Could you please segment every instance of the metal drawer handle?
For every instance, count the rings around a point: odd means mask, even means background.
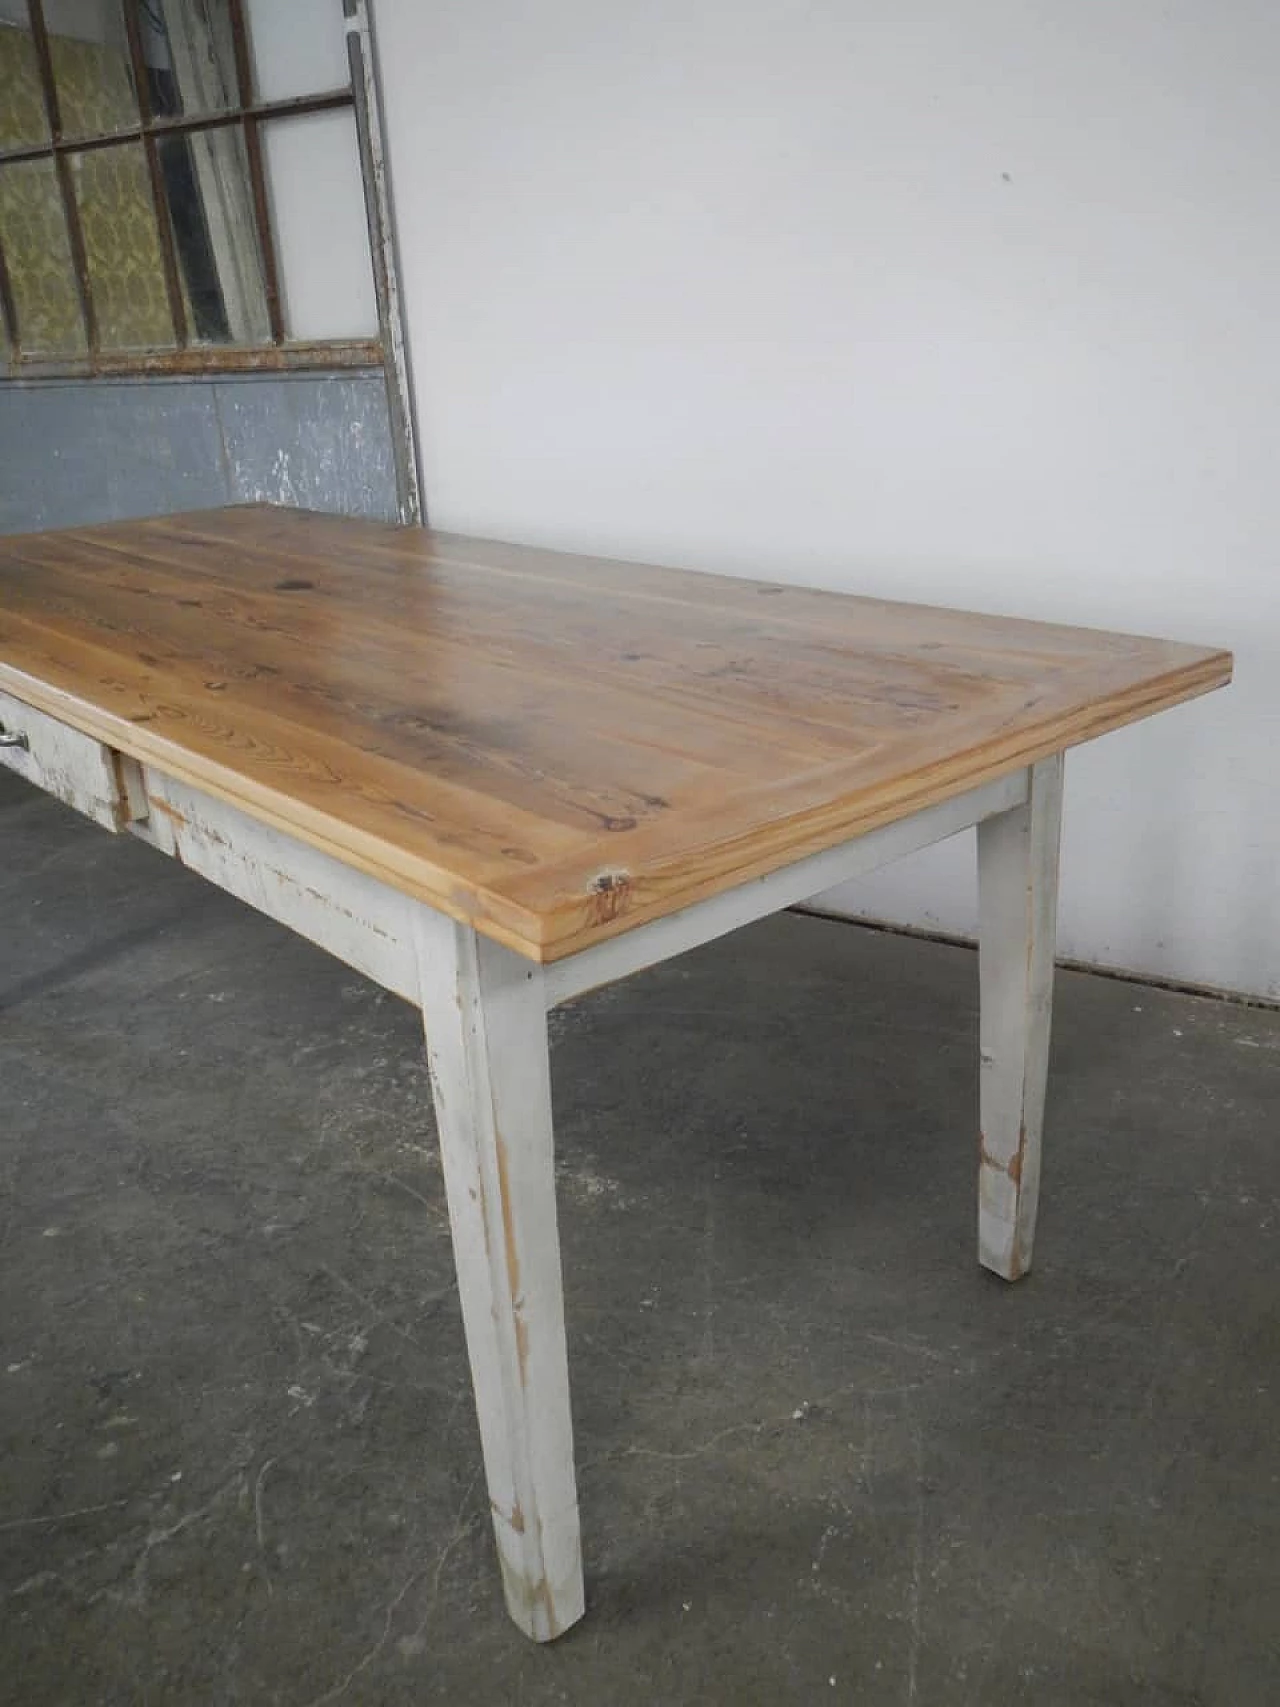
[[[5,731],[4,727],[0,724],[0,748],[15,748],[30,752],[29,736],[25,733],[12,733]]]

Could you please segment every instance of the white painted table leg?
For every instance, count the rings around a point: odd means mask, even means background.
[[[415,911],[422,1006],[462,1307],[494,1525],[509,1613],[522,1630],[541,1642],[555,1638],[583,1615],[584,1603],[553,1168],[553,1141],[545,997],[541,967],[423,906]]]
[[[981,1038],[980,1105],[979,1258],[983,1265],[1008,1280],[1017,1280],[1030,1269],[1036,1218],[1054,970],[1063,762],[1061,753],[1031,767],[1027,803],[981,822],[978,829]]]

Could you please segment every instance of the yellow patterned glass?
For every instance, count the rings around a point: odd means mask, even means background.
[[[104,351],[172,347],[175,341],[165,284],[159,237],[147,168],[141,144],[127,143],[72,156],[72,167],[88,264],[90,288],[97,319],[100,346]]]
[[[138,125],[140,121],[120,0],[93,0],[83,8],[83,24],[76,34],[50,32],[49,43],[63,136],[72,139],[104,134]]]
[[[32,38],[28,29],[19,25],[0,22],[0,148],[47,143],[49,132]]]
[[[72,355],[84,352],[85,339],[59,188],[52,159],[42,159],[0,166],[0,228],[16,311],[20,346],[25,355]]]

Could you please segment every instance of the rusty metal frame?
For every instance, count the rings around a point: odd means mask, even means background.
[[[96,355],[98,344],[97,320],[89,282],[87,255],[68,159],[63,154],[52,153],[66,225],[68,244],[80,305],[86,344],[91,359]],[[43,10],[43,0],[27,0],[32,39],[51,137],[56,139],[61,133],[60,107]],[[21,325],[19,319],[11,353],[11,367],[16,368],[21,360]]]
[[[0,150],[0,166],[49,157],[60,152],[79,154],[143,139],[149,134],[159,139],[167,135],[230,127],[250,118],[258,122],[291,117],[355,105],[352,89],[340,88],[306,96],[291,97],[203,114],[154,116],[146,122],[105,133],[96,133],[35,144],[24,144]]]
[[[377,339],[324,342],[291,342],[276,346],[188,345],[185,349],[100,352],[92,358],[27,358],[20,367],[10,366],[9,381],[119,377],[209,376],[240,373],[383,369],[383,351]],[[0,372],[0,384],[7,383]]]
[[[355,99],[356,130],[361,159],[370,250],[372,260],[400,520],[407,525],[425,522],[411,400],[412,396],[405,331],[399,290],[389,178],[383,143],[375,45],[367,0],[343,0],[351,84]]]
[[[23,357],[20,318],[0,240],[0,307],[10,348],[8,363],[0,366],[0,378],[20,379],[89,377],[104,374],[196,374],[382,366],[384,361],[385,340],[351,340],[322,343],[292,343],[287,339],[260,128],[267,121],[350,107],[361,117],[355,86],[269,102],[256,101],[248,30],[242,0],[228,0],[239,105],[218,113],[158,117],[151,110],[137,0],[122,0],[139,123],[106,134],[64,136],[42,0],[27,0],[32,39],[50,134],[47,142],[0,150],[0,166],[51,159],[57,177],[87,352],[86,356]],[[167,135],[196,133],[231,126],[243,127],[271,335],[265,346],[192,345],[167,199],[158,154],[158,141]],[[175,348],[129,353],[102,350],[80,214],[71,173],[71,155],[129,143],[141,143],[145,152]]]

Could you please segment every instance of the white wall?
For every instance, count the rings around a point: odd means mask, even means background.
[[[466,9],[377,0],[381,65],[430,517],[439,527],[1235,646],[1236,686],[1076,753],[1069,766],[1062,951],[1106,964],[1280,996],[1280,421],[1279,103],[1280,9],[1272,0],[902,0],[659,0],[643,7],[589,0],[484,0]],[[973,924],[972,853],[951,846],[842,895],[848,909],[949,928]]]

